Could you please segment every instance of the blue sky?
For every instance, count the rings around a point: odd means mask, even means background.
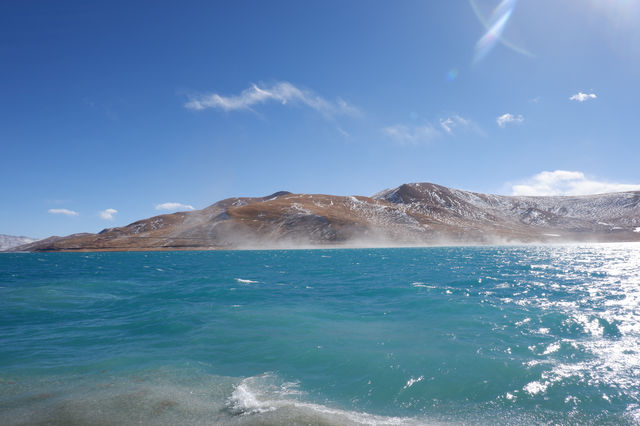
[[[97,231],[177,209],[202,208],[230,196],[260,196],[279,191],[366,195],[407,182],[431,182],[472,191],[508,194],[547,194],[600,192],[640,188],[638,123],[640,84],[640,2],[631,0],[377,1],[325,1],[125,2],[14,1],[0,3],[0,233],[38,237]]]

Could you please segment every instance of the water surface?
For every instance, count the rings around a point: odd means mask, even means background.
[[[605,244],[576,246],[506,247],[461,247],[333,250],[0,254],[0,423],[5,424],[359,424],[447,424],[598,423],[635,424],[640,422],[640,244]]]

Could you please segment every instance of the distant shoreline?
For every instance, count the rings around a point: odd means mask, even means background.
[[[241,247],[237,248],[219,247],[182,248],[178,247],[154,248],[132,248],[118,249],[114,248],[94,249],[89,248],[54,250],[20,251],[2,251],[0,254],[37,253],[104,253],[111,252],[115,253],[138,252],[192,252],[215,251],[284,251],[307,250],[351,250],[384,249],[440,248],[447,247],[453,248],[472,247],[521,247],[544,246],[572,246],[595,245],[640,244],[640,241],[565,241],[563,242],[530,242],[498,243],[494,244],[486,243],[447,244],[445,243],[441,244],[397,245],[362,246],[352,245],[303,246],[295,247],[290,246],[276,247]]]

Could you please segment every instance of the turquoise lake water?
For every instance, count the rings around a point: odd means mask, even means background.
[[[465,247],[323,250],[108,253],[0,254],[0,424],[461,424],[640,424],[640,244],[604,244],[579,246]]]

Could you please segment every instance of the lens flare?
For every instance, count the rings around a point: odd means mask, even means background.
[[[497,41],[517,52],[527,56],[535,56],[526,50],[515,45],[502,36],[507,23],[511,17],[518,0],[502,0],[498,6],[494,10],[489,19],[485,19],[478,7],[475,0],[470,0],[470,4],[474,12],[487,31],[476,43],[474,57],[474,64],[483,59],[495,46]]]
[[[454,81],[457,77],[459,73],[458,69],[457,68],[453,68],[447,72],[446,79],[449,83],[450,82]]]
[[[484,58],[493,48],[500,38],[504,29],[505,24],[507,23],[513,10],[508,10],[506,13],[502,14],[499,18],[476,44],[475,51],[474,62],[477,62]]]

